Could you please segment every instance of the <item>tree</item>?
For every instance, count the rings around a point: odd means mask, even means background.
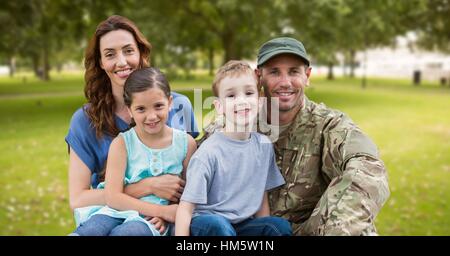
[[[419,16],[419,18],[415,20],[418,21],[414,24],[417,26],[415,31],[419,34],[419,44],[427,49],[438,50],[443,52],[450,53],[450,0],[430,0],[423,3],[424,8],[419,9],[417,16]]]

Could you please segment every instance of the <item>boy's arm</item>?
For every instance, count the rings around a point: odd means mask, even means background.
[[[261,208],[256,212],[255,217],[261,217],[270,216],[270,211],[268,199],[268,194],[269,193],[265,192],[263,198],[262,205],[261,203]]]
[[[195,207],[195,204],[184,201],[181,201],[177,210],[176,216],[175,227],[175,236],[189,236],[190,234],[190,226],[192,215],[192,213]]]
[[[190,136],[188,136],[188,148],[186,156],[183,162],[183,169],[182,176],[183,180],[186,180],[186,172],[190,159],[197,148],[197,144],[195,140]]]
[[[105,182],[105,199],[108,206],[118,210],[136,210],[141,214],[146,216],[159,217],[170,222],[174,222],[175,218],[176,210],[177,205],[172,205],[164,206],[155,204],[151,204],[132,197],[124,193],[124,187],[123,183],[127,161],[127,154],[124,141],[122,137],[118,136],[111,144],[108,155],[107,168]]]

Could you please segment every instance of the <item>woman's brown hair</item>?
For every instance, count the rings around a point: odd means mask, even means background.
[[[112,92],[111,82],[105,71],[101,67],[100,42],[100,38],[109,32],[121,29],[128,31],[133,34],[135,40],[140,53],[140,63],[139,68],[150,67],[150,61],[149,59],[151,51],[151,45],[139,30],[133,22],[122,16],[114,15],[99,24],[86,50],[84,63],[85,67],[85,87],[84,92],[89,104],[85,110],[93,125],[96,133],[97,138],[101,138],[105,134],[112,136],[116,136],[120,132],[115,123],[114,113],[116,105]]]

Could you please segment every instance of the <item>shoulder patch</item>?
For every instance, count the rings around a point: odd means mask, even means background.
[[[353,129],[348,132],[345,144],[343,146],[343,150],[342,154],[344,158],[343,165],[345,165],[350,158],[357,156],[361,156],[366,155],[378,159],[379,157],[378,151],[376,146],[372,140],[358,129]]]

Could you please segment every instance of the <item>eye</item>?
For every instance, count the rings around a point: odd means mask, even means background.
[[[301,72],[297,69],[293,69],[295,70],[291,70],[291,74],[296,75],[300,73]]]
[[[269,74],[273,75],[277,75],[278,74],[278,70],[274,69],[275,70],[271,70],[270,69]]]
[[[164,108],[165,104],[159,103],[160,104],[155,104],[155,108],[157,109],[161,109]]]
[[[145,110],[145,108],[141,106],[142,107],[137,107],[136,110],[138,112],[144,112]]]
[[[246,94],[248,96],[255,94],[254,93],[254,91],[247,91]]]
[[[132,54],[134,51],[134,49],[132,48],[127,48],[125,51],[126,54]]]
[[[105,56],[106,58],[110,58],[114,56],[114,54],[112,53],[106,53]]]
[[[225,97],[227,98],[233,98],[236,96],[234,94],[230,94]]]

